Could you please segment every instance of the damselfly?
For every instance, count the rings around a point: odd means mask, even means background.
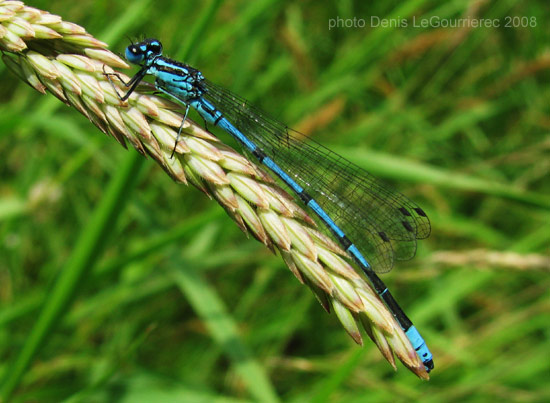
[[[411,259],[416,251],[417,239],[426,238],[430,232],[430,223],[424,211],[406,197],[378,181],[367,172],[316,142],[291,129],[252,106],[245,100],[205,80],[201,72],[187,65],[162,56],[162,45],[157,39],[147,39],[142,42],[128,46],[125,55],[128,61],[141,67],[128,83],[123,83],[130,89],[120,100],[126,100],[146,75],[155,76],[155,88],[187,106],[186,115],[190,107],[194,108],[205,121],[221,128],[233,137],[262,164],[278,177],[291,189],[298,201],[309,207],[361,268],[378,294],[390,310],[408,337],[428,372],[434,367],[431,353],[422,337],[375,272],[385,272],[391,270],[395,260]]]

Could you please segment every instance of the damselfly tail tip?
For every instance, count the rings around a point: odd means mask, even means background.
[[[434,363],[432,359],[430,359],[423,362],[423,363],[425,367],[427,373],[430,373],[434,368]]]

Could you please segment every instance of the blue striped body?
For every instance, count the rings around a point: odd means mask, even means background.
[[[156,77],[155,85],[157,89],[180,102],[195,109],[206,122],[219,127],[234,138],[262,164],[283,181],[307,207],[311,209],[320,219],[342,246],[353,258],[370,280],[375,290],[386,304],[406,334],[425,366],[428,373],[433,367],[432,355],[426,344],[410,320],[401,309],[385,285],[374,272],[361,251],[348,237],[346,233],[325,210],[311,194],[282,168],[275,157],[277,153],[266,154],[266,145],[260,144],[241,130],[225,115],[227,111],[219,110],[217,105],[207,98],[209,89],[204,85],[204,78],[199,71],[181,63],[162,57],[160,42],[150,39],[138,44],[129,46],[126,52],[126,56],[129,61],[142,66],[142,70],[127,84],[132,86],[125,99],[146,74]],[[236,101],[230,93],[219,92],[229,102]],[[385,240],[387,234],[380,232],[380,237]]]

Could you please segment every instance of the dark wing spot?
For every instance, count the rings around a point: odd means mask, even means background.
[[[378,233],[381,238],[384,242],[389,242],[390,240],[385,232],[380,232]]]
[[[411,214],[406,208],[402,207],[400,207],[399,210],[403,215],[407,216],[411,216]]]
[[[412,226],[411,226],[409,222],[403,221],[401,222],[403,226],[406,230],[410,232],[414,232],[414,230]]]
[[[426,213],[421,209],[421,208],[417,207],[413,209],[419,214],[419,215],[423,217],[427,217]]]

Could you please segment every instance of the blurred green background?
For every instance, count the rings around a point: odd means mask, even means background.
[[[84,281],[70,291],[75,297],[48,333],[13,394],[16,401],[415,401],[507,401],[540,402],[550,400],[550,179],[550,9],[546,1],[392,1],[378,4],[356,1],[197,1],[37,1],[27,3],[79,24],[121,54],[131,38],[153,36],[162,39],[167,56],[185,60],[203,71],[206,77],[259,104],[262,108],[396,186],[426,209],[432,221],[432,237],[420,243],[417,256],[383,277],[431,347],[436,367],[429,382],[420,381],[400,364],[395,373],[367,337],[363,349],[352,342],[333,315],[326,315],[310,292],[296,281],[280,259],[254,240],[245,237],[218,205],[193,188],[176,185],[149,159],[135,173],[135,189],[117,204],[119,219],[111,223],[104,251],[87,251],[98,259]],[[17,79],[0,63],[0,385],[16,370],[15,363],[78,239],[93,230],[97,209],[109,183],[127,165],[128,153],[84,118],[50,96],[42,96]],[[500,28],[458,28],[432,26],[466,17],[499,20]],[[401,21],[400,27],[373,27],[371,16]],[[429,27],[413,27],[412,18],[435,18]],[[329,28],[330,21],[341,17],[340,27]]]

